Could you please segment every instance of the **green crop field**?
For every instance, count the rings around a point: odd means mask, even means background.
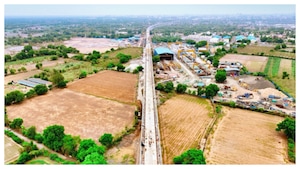
[[[272,78],[273,77],[278,75],[278,72],[280,65],[281,58],[273,58],[272,74]]]
[[[296,91],[295,93],[296,88],[295,71],[295,60],[291,60],[273,57],[269,57],[266,65],[264,71],[264,73],[268,75],[271,79],[273,81],[284,91],[289,93],[289,94],[295,98],[296,96]],[[285,71],[290,75],[289,78],[290,79],[282,79],[282,72]]]
[[[296,64],[295,60],[292,60],[292,76],[295,77],[296,73],[296,69],[295,62]]]

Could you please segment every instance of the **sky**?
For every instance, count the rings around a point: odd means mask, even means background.
[[[121,4],[96,4],[92,5],[82,4],[38,4],[4,4],[4,17],[11,16],[93,16],[116,15],[205,15],[216,14],[220,15],[229,14],[295,14],[296,9],[296,5],[294,4],[287,5],[283,4],[266,4],[268,5],[260,4],[210,4],[212,5],[206,4]]]

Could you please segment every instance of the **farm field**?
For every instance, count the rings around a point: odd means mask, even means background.
[[[197,148],[200,141],[200,137],[203,135],[206,128],[209,123],[212,119],[212,114],[209,114],[213,111],[210,102],[207,100],[192,96],[186,95],[177,95],[168,100],[163,104],[159,108],[159,120],[163,153],[163,164],[173,164],[173,158],[181,154],[185,151],[191,148]]]
[[[135,106],[120,103],[81,93],[77,93],[68,89],[56,89],[44,95],[23,101],[22,104],[7,106],[7,112],[9,120],[19,117],[23,119],[24,121],[23,125],[27,128],[31,126],[36,126],[37,132],[41,132],[48,126],[56,124],[64,126],[66,134],[70,134],[74,136],[79,135],[82,139],[91,138],[98,142],[98,137],[105,133],[111,133],[114,135],[122,131],[126,126],[130,127],[133,123]]]
[[[253,72],[263,72],[265,68],[266,63],[268,59],[268,57],[259,56],[247,55],[229,54],[227,54],[219,60],[222,62],[227,61],[231,62],[235,62],[237,61],[243,64],[248,70],[248,71]]]
[[[132,74],[128,73],[113,71],[102,71],[98,73],[90,76],[86,78],[68,84],[68,89],[78,92],[106,98],[119,101],[122,102],[131,103],[131,104],[135,103],[136,97],[136,90],[138,78],[136,74]]]
[[[264,55],[275,56],[287,58],[295,59],[296,56],[295,53],[284,52],[276,51],[275,52],[274,47],[264,46],[248,45],[246,47],[242,48],[237,48],[237,52],[240,53],[245,53],[250,55],[255,54],[253,55],[257,55],[261,53],[264,53]],[[269,51],[271,50],[274,50],[273,52]]]
[[[287,92],[292,96],[295,98],[296,98],[296,87],[295,68],[295,61],[293,60],[277,58],[269,57],[264,72],[266,74],[283,90]],[[289,79],[282,79],[282,75],[285,70],[289,75]]]
[[[4,163],[7,164],[14,161],[19,158],[20,152],[19,154],[19,149],[23,147],[22,146],[13,141],[11,138],[5,135],[4,136]]]
[[[266,114],[255,112],[248,110],[228,108],[229,107],[222,107],[225,114],[218,122],[215,127],[214,132],[209,137],[208,145],[205,150],[205,155],[207,164],[288,164],[287,155],[287,141],[285,135],[282,133],[278,133],[275,129],[278,123],[285,119],[282,117]]]

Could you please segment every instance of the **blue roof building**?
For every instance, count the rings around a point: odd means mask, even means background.
[[[174,53],[169,49],[164,47],[159,47],[154,49],[154,54],[153,54],[154,56],[159,55],[161,59],[171,60],[175,59],[172,57],[174,57]]]
[[[232,37],[227,35],[222,38],[224,39],[230,39]]]
[[[235,37],[236,39],[236,41],[240,41],[246,38],[246,37],[242,35],[239,35]]]
[[[218,35],[215,35],[211,37],[214,38],[221,39],[222,37]]]
[[[252,35],[250,35],[246,38],[249,40],[256,40],[256,38]]]

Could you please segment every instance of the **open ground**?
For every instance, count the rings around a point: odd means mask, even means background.
[[[223,107],[222,109],[225,114],[214,128],[214,132],[209,137],[208,145],[205,150],[205,156],[208,164],[288,164],[287,155],[287,141],[285,135],[276,131],[277,124],[285,118],[282,117],[266,114],[255,112],[249,110],[237,109]]]
[[[79,92],[112,99],[115,100],[128,103],[135,103],[136,97],[136,90],[138,78],[136,74],[132,74],[128,73],[112,71],[102,71],[98,73],[90,76],[84,79],[79,80],[72,83],[68,84],[68,88],[71,90]]]
[[[82,38],[76,37],[78,38],[71,38],[70,40],[66,41],[64,41],[64,45],[74,47],[80,51],[80,53],[84,53],[86,54],[91,52],[94,50],[100,51],[101,53],[111,49],[112,48],[117,48],[118,46],[118,42],[111,39],[99,38]]]
[[[54,124],[63,125],[65,129],[65,133],[73,135],[80,135],[81,139],[87,138],[91,138],[98,142],[98,137],[105,133],[112,133],[113,135],[122,131],[126,126],[130,127],[133,123],[135,106],[120,103],[85,94],[81,93],[77,93],[68,89],[58,89],[47,93],[46,95],[36,97],[25,101],[21,104],[6,106],[9,119],[13,119],[19,117],[23,119],[24,121],[23,125],[27,128],[31,126],[36,126],[38,132],[42,132],[46,127]]]
[[[219,60],[222,62],[227,61],[231,62],[235,62],[237,61],[241,63],[251,72],[263,72],[268,59],[268,57],[259,56],[245,55],[231,54],[227,54]]]
[[[162,140],[163,156],[163,160],[164,164],[172,164],[174,157],[179,155],[185,151],[191,148],[197,148],[200,141],[200,137],[203,135],[206,128],[209,123],[212,119],[212,114],[211,114],[213,110],[208,100],[192,96],[186,95],[178,95],[168,100],[163,104],[159,108],[159,120],[161,136]]]
[[[5,135],[4,138],[4,150],[5,150],[4,154],[5,156],[4,160],[5,164],[7,164],[14,161],[18,158],[20,154],[19,149],[20,149],[23,147],[12,140],[12,139]]]

